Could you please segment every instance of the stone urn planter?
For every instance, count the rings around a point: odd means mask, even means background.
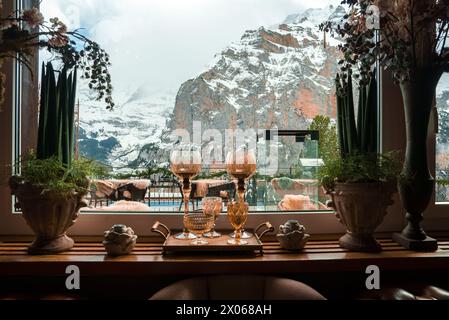
[[[69,195],[65,197],[58,197],[42,194],[42,189],[36,187],[28,183],[21,182],[13,177],[10,181],[11,193],[17,197],[24,218],[36,235],[36,239],[31,244],[28,249],[28,254],[53,254],[69,250],[74,246],[74,241],[66,235],[66,230],[74,224],[79,215],[79,210],[88,205],[83,199],[83,195],[75,193]]]
[[[382,250],[380,245],[373,235],[376,229],[382,222],[387,212],[387,208],[393,204],[392,196],[396,191],[396,186],[390,183],[377,182],[371,183],[336,183],[334,190],[330,192],[332,199],[332,206],[336,212],[336,216],[339,220],[347,229],[346,234],[339,239],[340,246],[351,251],[372,252],[378,252]]]

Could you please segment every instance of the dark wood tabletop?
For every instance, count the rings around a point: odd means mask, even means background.
[[[23,242],[0,242],[0,276],[50,276],[64,273],[67,266],[73,264],[77,265],[82,271],[84,275],[117,275],[130,274],[138,276],[153,275],[184,275],[230,273],[297,273],[309,273],[365,270],[368,265],[374,264],[385,270],[396,270],[449,269],[449,236],[439,239],[439,250],[432,253],[424,253],[408,251],[389,239],[380,239],[383,249],[382,253],[363,253],[349,252],[339,247],[337,240],[310,240],[302,252],[291,252],[281,249],[276,241],[265,241],[264,246],[264,254],[235,254],[224,252],[220,253],[163,255],[161,242],[147,242],[137,243],[135,249],[130,255],[118,257],[107,257],[101,242],[78,242],[71,251],[56,255],[36,256],[31,256],[26,253],[27,243]]]

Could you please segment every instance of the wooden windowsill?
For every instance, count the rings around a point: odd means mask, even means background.
[[[423,253],[408,251],[389,239],[380,239],[384,251],[374,254],[349,252],[340,248],[337,240],[310,240],[303,251],[299,253],[294,253],[282,250],[276,241],[266,241],[264,245],[264,254],[244,255],[225,254],[177,255],[162,255],[161,242],[141,242],[137,244],[131,255],[113,258],[106,255],[101,242],[78,242],[71,251],[56,255],[38,256],[31,256],[26,253],[27,242],[8,242],[0,243],[0,276],[44,276],[63,275],[67,266],[72,264],[78,266],[82,272],[83,276],[104,276],[127,275],[137,276],[156,275],[193,275],[227,273],[261,273],[266,274],[273,273],[308,273],[325,272],[364,271],[367,266],[373,264],[379,266],[383,270],[449,269],[449,236],[439,238],[439,250],[432,253]]]

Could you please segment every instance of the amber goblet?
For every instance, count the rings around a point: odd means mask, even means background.
[[[197,235],[196,239],[194,239],[190,244],[197,245],[205,245],[209,243],[201,237],[203,234],[210,231],[213,227],[214,223],[214,215],[210,214],[206,214],[202,212],[195,212],[184,215],[183,221],[184,219],[184,226],[191,232]]]
[[[241,147],[236,150],[229,152],[226,159],[226,167],[228,174],[237,180],[237,187],[238,201],[237,203],[233,201],[228,204],[228,217],[235,230],[230,236],[235,238],[235,240],[229,240],[228,243],[233,244],[243,244],[248,242],[241,240],[243,238],[249,238],[252,236],[244,231],[243,226],[246,222],[248,213],[248,205],[244,199],[246,187],[246,183],[249,178],[255,174],[257,167],[255,154],[252,150],[248,150],[244,147]]]
[[[245,202],[239,202],[237,203],[233,202],[228,205],[228,219],[231,224],[235,230],[235,237],[228,240],[227,243],[233,245],[244,245],[249,243],[242,239],[242,226],[246,223],[248,216],[248,204]]]

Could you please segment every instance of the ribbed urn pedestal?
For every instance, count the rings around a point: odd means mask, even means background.
[[[393,203],[392,197],[396,190],[396,186],[389,183],[376,182],[372,183],[337,183],[334,190],[331,194],[334,208],[338,219],[346,228],[346,234],[339,239],[340,246],[351,251],[372,252],[378,252],[382,250],[381,246],[374,237],[374,233],[376,229],[382,222],[387,212],[387,208]]]
[[[74,224],[79,215],[79,210],[87,205],[82,196],[78,194],[74,193],[65,197],[54,197],[47,195],[42,195],[42,190],[26,183],[15,183],[13,180],[10,184],[12,192],[17,198],[24,218],[36,235],[36,239],[31,244],[28,249],[28,254],[53,254],[69,250],[74,246],[74,241],[66,235],[66,230]]]

